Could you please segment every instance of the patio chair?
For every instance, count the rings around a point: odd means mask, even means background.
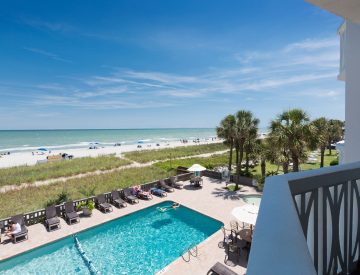
[[[170,177],[170,185],[175,188],[180,189],[184,188],[183,187],[183,183],[178,182],[177,176],[174,176]]]
[[[113,205],[119,208],[122,207],[126,207],[127,205],[127,203],[122,199],[121,198],[119,192],[120,191],[115,190],[111,192],[111,198],[110,200]]]
[[[49,232],[58,229],[62,228],[61,227],[59,218],[57,217],[56,208],[54,204],[53,206],[45,207],[45,214],[46,218],[45,221],[45,225],[47,229]]]
[[[112,206],[108,203],[106,201],[105,195],[103,194],[99,194],[95,199],[95,205],[98,209],[104,213],[108,213],[113,211],[113,210]]]
[[[164,180],[159,180],[159,185],[158,183],[159,188],[165,190],[167,192],[174,192],[174,188],[166,184]]]
[[[65,208],[64,218],[68,223],[70,225],[74,223],[76,223],[80,222],[80,219],[78,214],[75,210],[74,206],[73,201],[69,201],[64,204]]]
[[[122,193],[122,198],[128,202],[132,204],[139,203],[139,201],[137,197],[133,196],[130,189],[128,188],[126,189],[124,189]]]
[[[154,187],[150,189],[150,193],[157,196],[162,197],[166,197],[167,195],[167,194],[164,190]]]
[[[211,267],[207,274],[227,275],[238,275],[238,274],[219,262],[218,262],[213,266]]]
[[[233,220],[231,221],[230,222],[230,226],[232,234],[236,235],[234,236],[236,237],[238,236],[240,232],[243,228],[241,228],[238,222],[234,220]]]
[[[21,227],[21,231],[19,233],[13,234],[12,233],[13,238],[12,240],[14,244],[28,239],[28,230],[26,226],[25,225],[24,215],[22,214],[18,214],[20,215],[13,216],[10,220],[20,224]]]
[[[227,229],[223,226],[221,229],[223,233],[223,241],[221,241],[218,243],[218,247],[223,249],[224,248],[225,248],[227,244],[231,243],[233,240],[233,235],[232,237],[231,230],[229,229]],[[230,232],[230,233],[226,233],[229,232]]]

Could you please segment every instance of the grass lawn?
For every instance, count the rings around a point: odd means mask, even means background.
[[[135,168],[131,168],[106,174],[75,179],[44,186],[34,187],[30,187],[23,189],[0,194],[0,218],[5,218],[16,214],[28,212],[43,208],[48,200],[55,199],[64,190],[70,194],[71,199],[75,200],[86,197],[83,192],[89,190],[96,186],[95,193],[98,194],[116,189],[122,188],[156,180],[167,177],[174,174],[165,171],[157,167],[149,166],[150,167]]]
[[[106,170],[130,164],[128,160],[121,159],[112,155],[108,156],[102,156],[94,158],[89,157],[72,159],[72,160],[61,161],[39,164],[32,166],[22,166],[0,169],[0,186],[19,184],[27,182],[30,183],[36,181],[66,176],[70,176],[81,173],[99,170]]]
[[[144,163],[157,160],[173,159],[175,158],[184,157],[202,154],[211,153],[217,151],[227,150],[228,147],[221,143],[216,143],[212,144],[196,145],[187,146],[172,148],[160,149],[152,150],[136,151],[123,154],[127,158],[140,163]]]

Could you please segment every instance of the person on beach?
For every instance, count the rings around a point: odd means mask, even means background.
[[[10,221],[9,224],[8,228],[5,232],[5,236],[9,237],[12,240],[14,238],[14,234],[20,233],[21,232],[21,228],[20,224],[15,222],[16,221]]]

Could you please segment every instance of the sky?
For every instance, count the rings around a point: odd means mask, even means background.
[[[260,121],[263,129],[280,113],[291,108],[304,108],[312,119],[322,116],[330,118],[344,119],[344,83],[337,80],[339,61],[339,39],[336,32],[343,19],[300,0],[180,0],[68,1],[12,1],[2,1],[0,12],[0,129],[146,128],[216,127],[222,118],[241,109],[250,110]]]

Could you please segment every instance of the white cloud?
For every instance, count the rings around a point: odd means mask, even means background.
[[[290,52],[298,50],[302,50],[311,51],[329,48],[338,48],[339,46],[339,41],[337,37],[333,37],[335,38],[315,39],[307,39],[303,41],[299,42],[292,43],[287,45],[284,49],[285,52]]]
[[[59,57],[58,55],[50,52],[35,48],[24,47],[25,50],[38,54],[45,56],[51,59],[68,63],[72,63],[72,61]]]

